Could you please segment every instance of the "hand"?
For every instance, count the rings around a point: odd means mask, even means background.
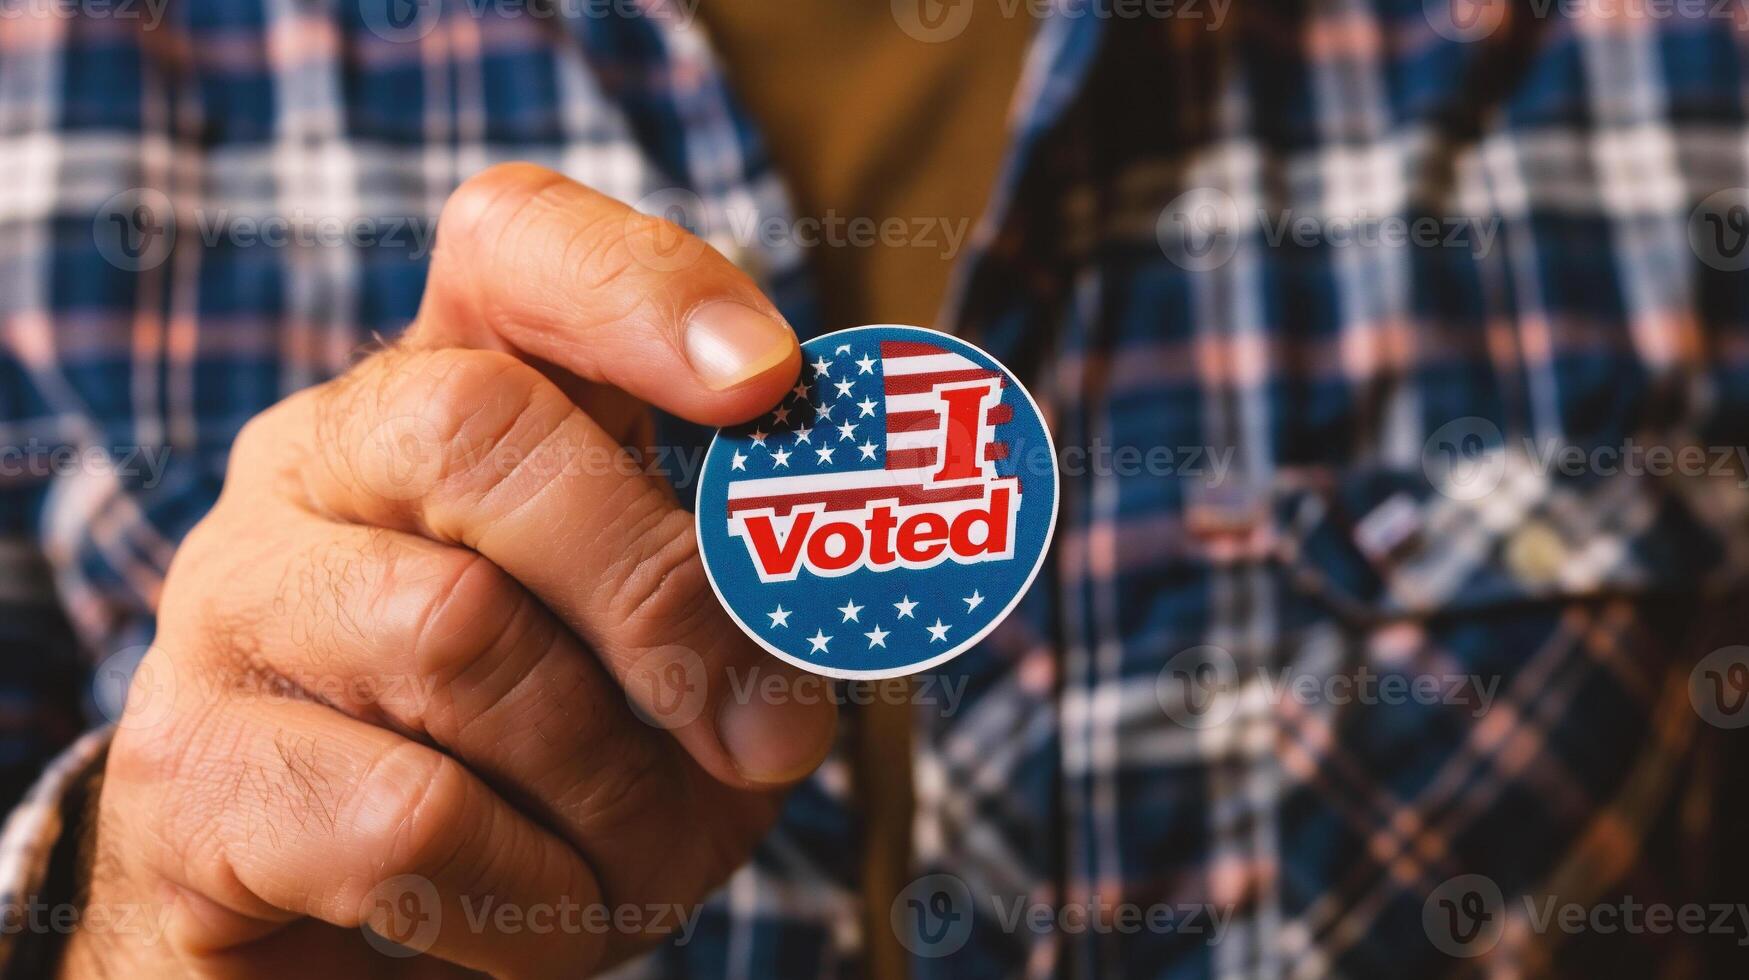
[[[103,775],[86,911],[132,909],[164,930],[80,929],[62,960],[66,975],[445,975],[465,968],[503,976],[581,976],[663,937],[741,862],[774,819],[781,788],[811,772],[826,752],[836,721],[830,698],[750,643],[724,614],[705,580],[689,513],[623,449],[652,438],[648,403],[707,425],[744,421],[777,402],[801,370],[797,340],[752,282],[696,238],[537,167],[493,167],[461,187],[446,205],[426,295],[406,339],[333,382],[295,395],[249,422],[237,441],[222,496],[177,551],[161,596],[158,639],[139,669]],[[783,677],[794,698],[749,697],[732,674]],[[413,959],[384,954],[361,924],[425,954]]]

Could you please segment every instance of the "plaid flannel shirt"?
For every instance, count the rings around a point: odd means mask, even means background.
[[[1695,698],[1696,656],[1730,639],[1694,635],[1704,606],[1739,587],[1749,541],[1739,448],[1749,427],[1749,288],[1739,267],[1749,170],[1749,34],[1741,5],[1316,0],[1244,6],[1217,32],[1180,2],[1172,16],[1122,15],[1123,5],[1057,0],[1043,19],[1013,106],[1012,146],[995,194],[956,273],[948,319],[1027,378],[1065,452],[1061,525],[1044,574],[1008,623],[937,676],[964,700],[917,695],[915,875],[893,915],[919,976],[1331,976],[1724,971],[1749,936],[1539,926],[1541,902],[1735,902],[1746,896],[1741,740]],[[288,393],[342,372],[360,345],[409,322],[424,284],[423,234],[458,181],[496,160],[533,159],[627,201],[689,201],[698,230],[760,279],[803,332],[821,331],[794,246],[737,233],[746,214],[787,221],[789,204],[753,127],[682,5],[421,5],[413,18],[389,0],[196,0],[100,16],[0,0],[0,447],[0,760],[14,797],[82,727],[115,712],[177,541],[216,498],[231,441],[245,420]],[[838,754],[792,797],[780,825],[705,910],[693,937],[627,967],[627,972],[742,977],[854,975],[859,952],[856,807]],[[0,878],[12,903],[39,896],[68,784],[103,751],[101,731],[65,752],[14,812],[0,846]],[[1638,445],[1702,450],[1705,470],[1649,476],[1594,454]],[[375,239],[265,244],[236,230],[279,220],[372,228]],[[1454,886],[1476,874],[1497,891],[1489,943],[1477,947]],[[895,17],[920,35],[951,27],[951,7],[894,4]],[[1367,680],[1432,681],[1439,697],[1362,695]],[[1592,454],[1574,470],[1554,450]]]

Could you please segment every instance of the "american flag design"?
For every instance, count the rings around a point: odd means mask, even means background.
[[[984,637],[1021,598],[1041,565],[1054,525],[1058,491],[1056,457],[1042,418],[1025,389],[998,361],[955,337],[915,327],[873,325],[829,334],[805,343],[802,376],[778,406],[749,424],[719,432],[706,457],[696,506],[700,546],[714,589],[742,628],[769,651],[805,669],[835,677],[873,678],[901,675],[941,664]]]

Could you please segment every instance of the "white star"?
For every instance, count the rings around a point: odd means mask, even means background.
[[[789,415],[789,409],[786,407],[780,407],[774,411],[774,423],[781,424],[787,423]]]
[[[966,603],[968,607],[968,613],[976,609],[984,600],[979,591],[975,589],[973,594],[969,597],[963,597],[962,601]]]
[[[834,449],[829,446],[821,446],[816,451],[818,461],[822,463],[829,463],[833,462],[833,458]]]
[[[898,612],[898,618],[914,618],[913,611],[915,607],[918,603],[909,599],[908,594],[898,602],[894,604]]]
[[[952,626],[942,624],[939,616],[934,625],[926,627],[931,636],[930,642],[942,641],[945,642],[947,632]]]
[[[850,344],[846,343],[838,346],[835,350],[835,355],[840,354],[848,354],[852,349]]]
[[[859,612],[866,607],[856,604],[853,599],[847,601],[846,605],[837,608],[843,615],[843,622],[859,621]]]
[[[840,441],[850,440],[854,438],[854,432],[857,427],[855,423],[847,421],[837,427],[840,434]]]
[[[829,376],[829,371],[831,364],[821,354],[812,365],[816,373],[816,377],[820,377]]]
[[[779,449],[774,451],[772,456],[775,466],[780,467],[787,467],[789,458],[791,454],[789,450]]]
[[[831,404],[822,404],[815,407],[816,413],[819,419],[830,420],[832,408]]]
[[[766,614],[771,620],[770,628],[787,627],[788,623],[788,619],[792,611],[784,609],[780,603],[774,611]]]
[[[871,400],[866,399],[858,404],[860,410],[859,417],[871,417],[875,415],[875,411],[876,403]]]
[[[760,429],[755,429],[751,436],[754,443],[764,448],[765,439],[770,434]]]
[[[875,459],[875,452],[877,447],[871,440],[857,447],[862,454],[862,459],[872,460]]]
[[[796,444],[807,443],[811,443],[811,429],[807,427],[803,426],[795,429],[794,434],[796,438]]]
[[[829,636],[823,634],[823,629],[817,629],[816,634],[812,637],[806,638],[811,645],[810,654],[818,652],[828,652],[827,645],[833,637]]]
[[[747,457],[738,450],[733,452],[731,466],[732,470],[744,471]]]
[[[796,400],[805,400],[808,396],[808,387],[806,383],[799,382],[795,387],[791,389],[793,396]]]
[[[871,356],[865,354],[864,357],[855,362],[859,368],[859,374],[872,374],[873,368],[876,362]]]
[[[838,397],[844,397],[849,395],[854,383],[851,379],[846,379],[833,384],[839,393]]]
[[[874,630],[867,632],[863,634],[869,639],[869,648],[871,649],[877,646],[885,647],[885,638],[889,635],[890,631],[885,631],[877,624]]]

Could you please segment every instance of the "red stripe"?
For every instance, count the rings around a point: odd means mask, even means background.
[[[881,346],[881,354],[883,358],[890,357],[923,356],[947,353],[945,349],[930,343],[906,341],[882,341]]]
[[[875,487],[836,491],[818,494],[793,494],[728,501],[728,511],[732,513],[745,509],[774,508],[779,515],[786,515],[798,504],[822,502],[828,511],[856,509],[873,500],[892,499],[903,505],[911,505],[973,499],[983,494],[984,489],[981,484],[937,490],[926,490],[914,485],[893,487]]]
[[[925,410],[892,413],[888,418],[888,433],[907,432],[934,429],[939,423],[940,417],[938,412]],[[1011,422],[1013,418],[1012,406],[1005,404],[993,407],[987,414],[987,422],[993,426]]]
[[[909,469],[931,465],[936,461],[936,449],[933,447],[892,450],[887,453],[886,469]]]
[[[885,375],[885,390],[887,395],[915,394],[931,392],[937,385],[963,381],[985,380],[1002,377],[999,372],[980,369],[965,369],[953,371],[934,372],[912,375]]]
[[[939,422],[939,414],[933,411],[924,410],[920,411],[897,412],[888,415],[888,433],[915,431],[933,429]]]

